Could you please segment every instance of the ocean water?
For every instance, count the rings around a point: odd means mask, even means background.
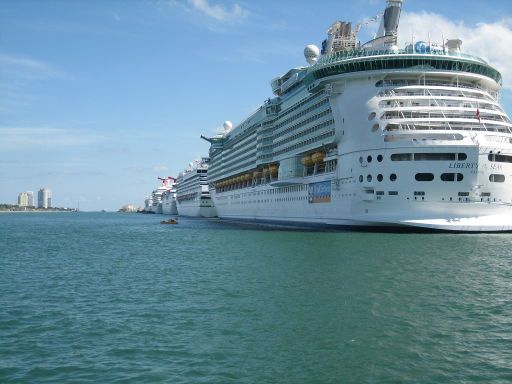
[[[164,216],[108,213],[21,213],[0,215],[0,383],[412,383],[512,383],[512,234],[404,234],[281,230],[209,220],[180,218],[178,225],[159,225]]]

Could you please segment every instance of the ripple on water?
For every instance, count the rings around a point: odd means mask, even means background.
[[[1,215],[0,304],[0,382],[101,382],[316,383],[475,382],[503,383],[512,381],[512,246],[512,235],[395,234],[269,230],[259,226],[238,226],[213,220],[180,219],[180,226],[160,226],[158,215],[78,214]]]

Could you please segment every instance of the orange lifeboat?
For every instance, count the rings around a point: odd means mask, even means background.
[[[323,152],[316,152],[312,154],[311,158],[313,162],[313,163],[317,164],[323,162],[323,161],[325,157],[325,153]]]
[[[311,155],[305,155],[307,156],[303,156],[301,160],[301,163],[306,166],[311,166],[315,163],[314,162]]]
[[[269,167],[269,172],[272,176],[277,175],[278,171],[278,165],[272,165],[270,166]]]

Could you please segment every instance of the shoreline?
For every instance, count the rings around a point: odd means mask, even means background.
[[[3,213],[60,213],[68,213],[79,212],[81,211],[71,210],[23,210],[0,210],[0,214]]]

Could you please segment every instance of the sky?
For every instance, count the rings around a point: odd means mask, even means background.
[[[356,22],[370,19],[384,8],[385,0],[251,1],[235,0],[0,0],[0,203],[16,203],[18,192],[49,187],[53,192],[53,205],[91,210],[116,210],[125,204],[143,205],[144,198],[159,185],[158,176],[176,176],[189,162],[207,154],[209,145],[198,137],[212,135],[220,130],[224,121],[240,122],[271,95],[270,80],[291,68],[306,65],[302,51],[307,44],[320,45],[330,24],[338,19]],[[463,51],[484,58],[500,70],[504,78],[501,102],[507,112],[512,114],[512,0],[462,1],[426,0],[405,0],[399,32],[399,45],[403,46],[410,38],[438,41],[447,38],[461,38]],[[379,25],[374,22],[362,30],[359,37],[363,41],[370,39]]]

